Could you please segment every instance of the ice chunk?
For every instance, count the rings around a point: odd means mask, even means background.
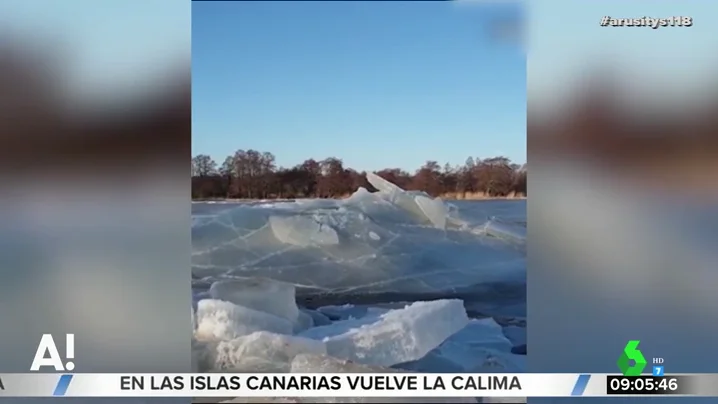
[[[425,220],[429,220],[415,201],[415,196],[405,191],[401,188],[377,175],[372,173],[367,173],[367,181],[375,188],[379,191],[380,196],[381,196],[392,204],[409,213],[413,216]]]
[[[504,335],[501,326],[490,318],[476,320],[471,320],[464,329],[449,337],[446,341],[423,357],[415,361],[397,365],[398,368],[422,372],[447,372],[451,373],[472,372],[525,372],[525,360],[511,352],[512,344]]]
[[[517,244],[522,245],[526,243],[526,227],[516,224],[507,223],[495,218],[492,218],[486,222],[481,230],[485,234]]]
[[[313,321],[313,326],[322,326],[331,324],[331,320],[325,315],[318,311],[305,309],[299,309],[303,312],[307,314],[312,317]]]
[[[369,172],[366,176],[367,181],[376,189],[380,192],[386,194],[399,193],[404,191],[399,187],[376,174]]]
[[[435,227],[439,229],[445,229],[446,227],[448,212],[448,208],[439,197],[434,199],[421,195],[417,195],[414,200],[424,214]]]
[[[295,356],[304,353],[308,353],[318,355],[325,354],[325,346],[319,341],[293,336],[276,334],[268,332],[257,332],[249,335],[226,341],[217,341],[207,344],[203,363],[206,371],[283,373],[290,370],[291,363]]]
[[[360,319],[369,316],[377,317],[378,315],[385,314],[390,309],[357,305],[346,304],[340,306],[332,305],[319,307],[318,311],[326,316],[333,321],[342,320]]]
[[[305,247],[314,245],[318,246],[327,245],[334,245],[339,243],[339,237],[335,230],[331,227],[325,224],[318,222],[311,217],[303,216],[270,216],[269,223],[274,236],[281,242],[287,244],[301,247]]]
[[[359,187],[356,191],[345,200],[346,202],[358,204],[363,204],[380,203],[382,200],[376,197],[377,196],[370,192],[365,188],[363,187]]]
[[[295,285],[264,278],[236,278],[229,280],[223,280],[213,283],[209,291],[212,298],[231,302],[241,306],[275,315],[294,323],[299,313],[295,298]]]
[[[446,339],[466,326],[468,319],[462,300],[439,300],[428,302],[416,302],[402,309],[393,310],[375,317],[369,316],[361,319],[339,321],[327,326],[312,328],[301,334],[306,337],[323,340],[330,355],[372,365],[389,366],[419,359],[441,344]]]
[[[367,178],[368,182],[377,189],[382,196],[397,206],[416,216],[421,217],[429,221],[438,229],[445,229],[448,212],[448,208],[440,198],[435,199],[423,192],[408,192],[377,175],[372,173],[368,173]]]
[[[299,311],[298,315],[297,320],[294,324],[294,333],[298,333],[306,330],[314,326],[314,321],[313,317],[309,314],[303,311]]]
[[[211,299],[206,299],[198,302],[197,316],[197,329],[195,333],[197,339],[212,339],[229,340],[255,332],[264,330],[282,334],[292,334],[293,324],[285,319],[274,315],[240,306],[227,301]]]

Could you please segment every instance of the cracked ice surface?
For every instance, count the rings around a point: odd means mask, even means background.
[[[194,277],[215,280],[237,277],[265,277],[296,285],[298,297],[321,295],[415,294],[431,296],[470,293],[487,284],[523,284],[525,280],[525,253],[510,246],[502,237],[496,237],[494,227],[470,228],[439,199],[434,199],[422,192],[406,191],[372,174],[366,177],[379,192],[371,193],[362,188],[346,200],[311,200],[241,205],[195,222],[192,229],[192,259]],[[512,242],[518,236],[511,233]]]

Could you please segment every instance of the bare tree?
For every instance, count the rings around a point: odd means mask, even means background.
[[[205,177],[210,176],[216,174],[216,164],[214,160],[208,155],[201,154],[192,158],[192,177]]]

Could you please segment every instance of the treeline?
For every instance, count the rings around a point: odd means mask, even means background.
[[[208,155],[198,155],[192,158],[192,199],[220,199],[323,198],[343,197],[362,187],[374,192],[373,188],[365,179],[366,172],[359,172],[344,166],[341,159],[331,157],[320,161],[309,159],[292,168],[277,168],[274,154],[252,150],[239,150],[219,165]],[[504,157],[481,159],[469,157],[463,166],[440,165],[435,161],[428,161],[412,174],[397,168],[388,168],[375,173],[406,190],[422,190],[432,195],[458,199],[480,197],[526,196],[526,169]]]

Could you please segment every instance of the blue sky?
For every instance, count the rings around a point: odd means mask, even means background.
[[[274,153],[280,166],[291,166],[311,157],[320,159],[332,156],[342,158],[347,166],[364,171],[392,167],[414,170],[429,159],[461,165],[468,156],[488,157],[502,154],[520,163],[525,162],[526,88],[525,56],[518,45],[492,38],[489,24],[497,18],[520,17],[519,6],[473,6],[452,2],[193,2],[192,7],[193,115],[193,153],[209,154],[219,163],[236,150],[251,148]]]

